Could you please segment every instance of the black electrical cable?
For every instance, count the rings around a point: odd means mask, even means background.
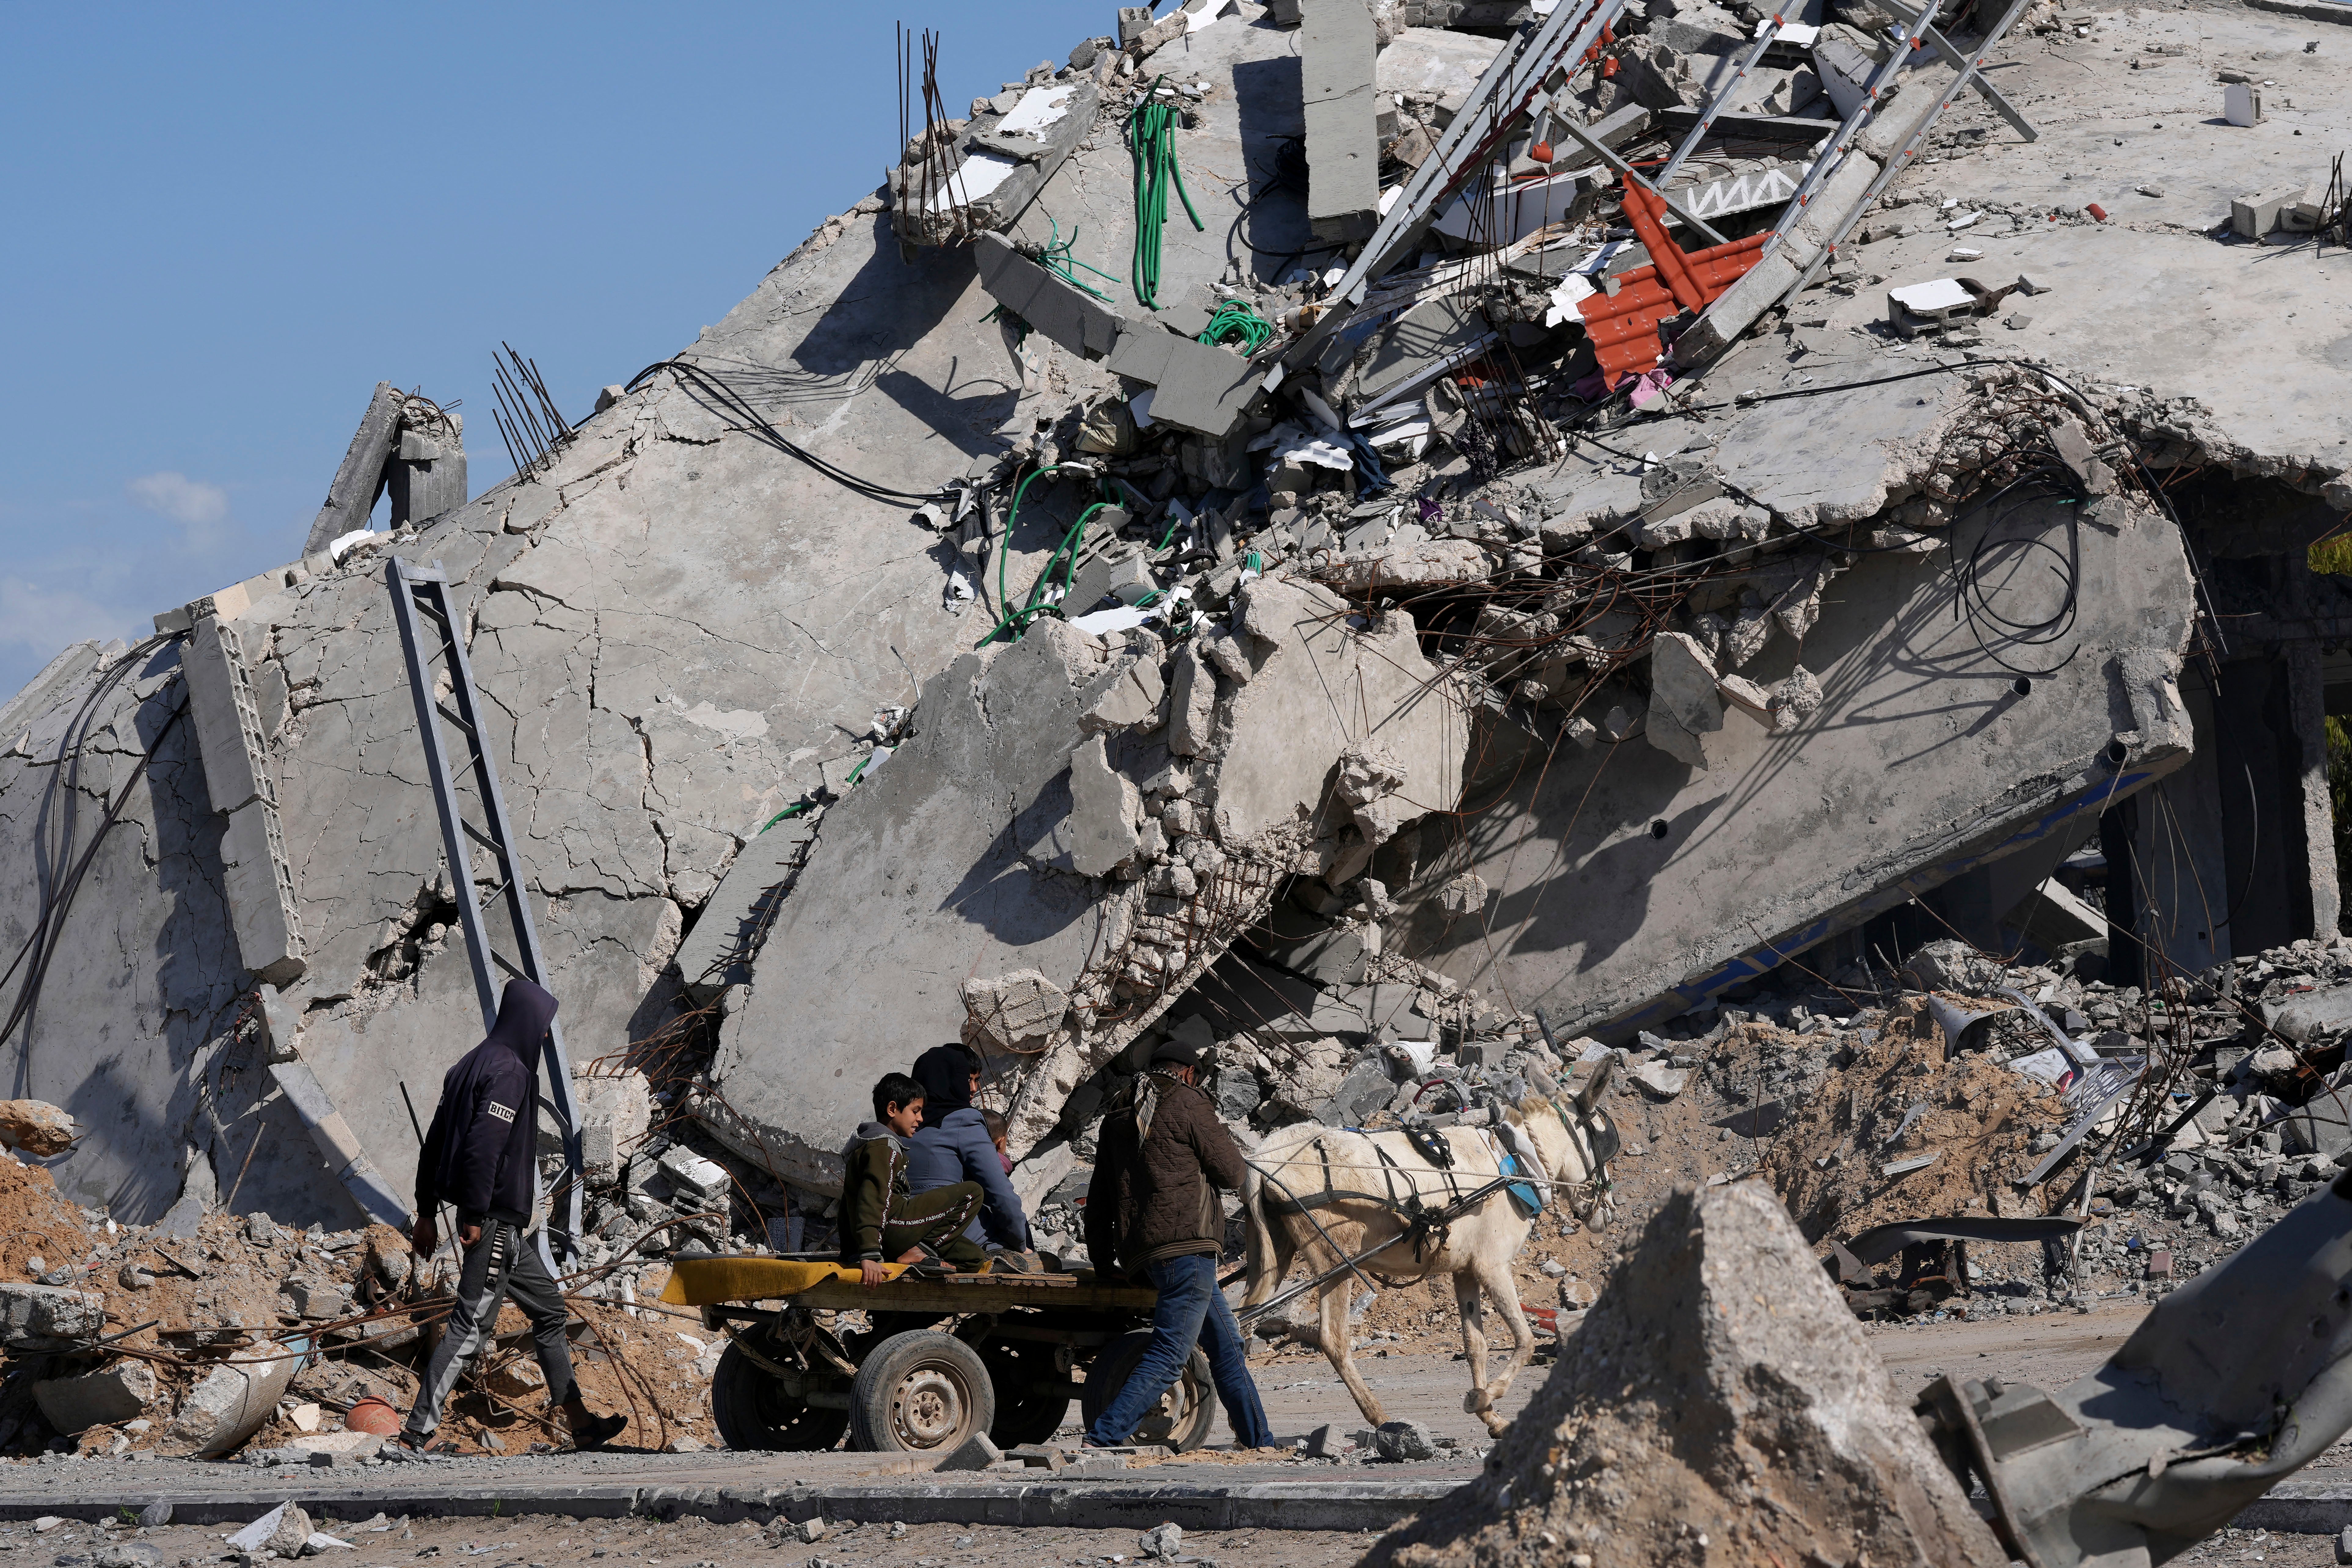
[[[64,922],[79,889],[110,828],[114,826],[152,760],[186,710],[185,700],[175,706],[141,757],[141,762],[109,804],[86,848],[68,872],[44,900],[33,931],[0,982],[13,975],[28,953],[36,955],[35,965],[26,974],[6,1020],[0,1023],[0,1041],[5,1041],[31,1016],[37,1004],[46,975],[58,948]],[[121,674],[136,663],[138,655],[165,639],[153,637],[132,651],[85,702],[83,715],[89,714],[97,700],[118,684]],[[75,777],[79,776],[79,752],[87,737],[87,727],[73,740]],[[29,1061],[29,1049],[19,1059],[19,1084]],[[69,837],[61,847],[61,852],[71,849]]]
[[[837,483],[870,500],[919,504],[932,499],[929,492],[908,492],[861,478],[816,455],[782,436],[772,423],[761,417],[751,405],[725,380],[702,365],[682,360],[667,360],[649,365],[630,378],[624,390],[633,390],[655,373],[667,370],[693,382],[745,422],[743,433],[754,435],[788,456],[793,457]]]

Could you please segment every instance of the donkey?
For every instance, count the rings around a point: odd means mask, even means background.
[[[1435,1130],[1452,1149],[1453,1165],[1443,1170],[1423,1155],[1403,1130],[1363,1133],[1306,1123],[1276,1130],[1251,1154],[1243,1193],[1247,1268],[1244,1309],[1272,1299],[1302,1255],[1312,1277],[1324,1275],[1357,1254],[1367,1253],[1357,1268],[1393,1285],[1441,1275],[1452,1279],[1473,1385],[1464,1405],[1496,1435],[1507,1425],[1494,1409],[1534,1352],[1537,1339],[1522,1310],[1509,1266],[1533,1227],[1505,1191],[1496,1190],[1417,1250],[1402,1205],[1410,1194],[1429,1209],[1442,1209],[1502,1174],[1495,1149],[1507,1135],[1462,1127]],[[1571,1098],[1531,1094],[1520,1106],[1504,1110],[1523,1155],[1530,1146],[1541,1171],[1518,1170],[1586,1221],[1604,1209],[1609,1163],[1620,1145],[1615,1129],[1596,1104],[1605,1070]],[[1353,1364],[1347,1314],[1358,1273],[1350,1269],[1318,1287],[1321,1345],[1370,1424],[1381,1425],[1383,1409]],[[1481,1292],[1494,1300],[1513,1336],[1513,1353],[1490,1380]]]

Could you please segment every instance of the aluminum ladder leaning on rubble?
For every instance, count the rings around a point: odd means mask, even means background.
[[[546,987],[546,969],[494,763],[478,723],[478,701],[446,574],[439,562],[422,567],[394,555],[385,569],[453,886],[487,1031],[496,1021],[500,986],[491,967]],[[541,1054],[546,1082],[544,1103],[556,1120],[562,1144],[564,1176],[540,1232],[539,1251],[551,1276],[576,1253],[583,1188],[581,1131],[561,1022],[551,1021],[547,1047]],[[488,852],[497,880],[489,899],[506,916],[510,956],[492,942],[474,879],[468,840]],[[457,786],[459,774],[470,781],[478,826],[464,814]],[[447,706],[434,694],[436,668],[449,678]],[[451,731],[463,761],[453,773]],[[534,1189],[541,1188],[534,1158]]]

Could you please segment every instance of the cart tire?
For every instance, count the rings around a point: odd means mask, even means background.
[[[819,1451],[835,1448],[848,1426],[847,1411],[812,1407],[786,1391],[779,1379],[730,1341],[721,1356],[713,1374],[710,1396],[714,1420],[728,1448],[741,1451]]]
[[[1029,1354],[999,1342],[983,1347],[982,1357],[997,1394],[997,1414],[989,1436],[1000,1449],[1007,1450],[1025,1445],[1050,1443],[1068,1416],[1073,1397],[1067,1393],[1024,1393],[1044,1379],[1054,1379],[1067,1386],[1049,1354],[1038,1353],[1038,1347],[1028,1347]]]
[[[1129,1441],[1138,1445],[1162,1444],[1178,1452],[1190,1452],[1206,1443],[1218,1410],[1212,1370],[1204,1352],[1195,1345],[1184,1370],[1154,1408],[1147,1412]],[[1080,1400],[1084,1421],[1090,1429],[1124,1384],[1151,1340],[1151,1330],[1137,1330],[1125,1334],[1103,1350],[1088,1368]]]
[[[996,1417],[996,1399],[992,1382],[980,1356],[968,1344],[950,1334],[924,1329],[895,1334],[876,1346],[862,1361],[852,1389],[849,1412],[852,1447],[862,1451],[949,1453],[974,1435],[989,1432]]]

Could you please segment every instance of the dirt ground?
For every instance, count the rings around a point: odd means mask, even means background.
[[[378,1519],[355,1524],[316,1520],[317,1528],[351,1542],[353,1550],[325,1556],[339,1568],[413,1568],[421,1560],[444,1563],[488,1557],[482,1568],[567,1568],[596,1563],[603,1568],[731,1568],[737,1563],[794,1568],[817,1562],[841,1568],[886,1563],[894,1568],[1045,1568],[1046,1564],[1102,1565],[1137,1563],[1139,1531],[928,1524],[841,1527],[814,1544],[751,1524],[716,1525],[699,1521],[583,1521],[528,1515],[507,1521]],[[152,1550],[159,1568],[203,1568],[226,1555],[226,1528],[174,1526],[108,1530],[70,1522],[38,1534],[26,1524],[0,1526],[0,1552],[22,1565],[54,1563],[83,1568],[103,1544],[124,1542]],[[1374,1539],[1371,1534],[1342,1531],[1187,1531],[1180,1543],[1181,1559],[1227,1568],[1336,1568],[1359,1562]]]

